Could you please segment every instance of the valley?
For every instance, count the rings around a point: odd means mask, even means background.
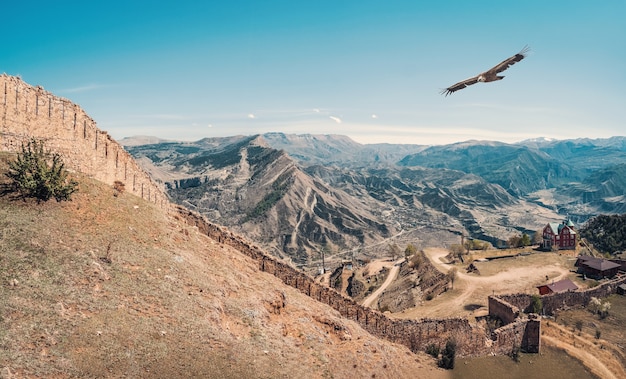
[[[322,253],[341,259],[382,257],[389,244],[445,248],[463,236],[485,240],[500,249],[512,235],[532,234],[549,222],[558,222],[567,217],[579,224],[600,213],[618,213],[623,211],[626,184],[621,180],[626,160],[626,138],[618,137],[602,140],[528,141],[512,144],[483,141],[472,141],[442,146],[398,145],[361,145],[341,135],[292,135],[280,133],[267,133],[262,135],[204,139],[194,142],[159,141],[148,137],[129,138],[122,141],[126,148],[155,179],[162,184],[174,201],[198,211],[210,219],[248,236],[278,257],[286,258],[309,272],[317,270]]]

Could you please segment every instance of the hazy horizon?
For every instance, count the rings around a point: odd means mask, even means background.
[[[385,144],[398,145],[410,145],[433,146],[439,146],[472,142],[493,142],[509,144],[521,144],[527,142],[532,142],[543,141],[547,142],[573,140],[583,139],[594,140],[605,140],[613,138],[626,138],[626,135],[618,135],[607,137],[603,137],[593,138],[589,137],[571,138],[562,138],[564,139],[545,137],[541,136],[512,142],[508,142],[486,139],[476,139],[462,140],[441,144],[426,144],[404,143],[380,142],[366,143],[362,143],[345,134],[335,133],[288,133],[277,131],[268,131],[268,132],[248,134],[241,134],[226,136],[208,136],[195,139],[186,139],[164,138],[154,135],[137,135],[127,136],[117,139],[118,142],[138,140],[143,139],[158,140],[161,142],[175,142],[190,143],[197,142],[206,138],[224,138],[240,136],[244,136],[251,137],[251,136],[278,133],[282,133],[288,135],[296,135],[301,136],[305,135],[318,136],[336,136],[349,138],[355,142],[365,145]]]

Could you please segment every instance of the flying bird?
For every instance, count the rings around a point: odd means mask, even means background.
[[[489,82],[501,80],[505,77],[496,74],[506,71],[509,67],[525,58],[530,49],[527,45],[521,51],[513,56],[506,59],[492,68],[480,74],[457,83],[439,92],[447,96],[470,85],[480,82]]]

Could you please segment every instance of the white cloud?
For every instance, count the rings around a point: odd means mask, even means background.
[[[250,119],[254,119],[256,118],[255,114],[250,113],[247,117]]]
[[[337,123],[340,124],[342,123],[342,121],[339,117],[333,116],[330,116],[328,117]]]
[[[375,114],[372,114],[371,117],[372,119],[376,119],[379,117]]]

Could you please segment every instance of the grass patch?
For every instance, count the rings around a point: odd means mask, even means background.
[[[626,368],[626,346],[623,341],[626,341],[626,332],[624,328],[626,324],[626,296],[614,294],[601,301],[607,301],[611,304],[611,308],[607,317],[602,318],[586,309],[574,309],[558,312],[556,319],[558,323],[571,329],[576,329],[576,332],[580,331],[582,335],[587,336],[589,340],[597,340],[597,333],[599,332],[602,339],[620,348],[622,352],[622,363]]]

